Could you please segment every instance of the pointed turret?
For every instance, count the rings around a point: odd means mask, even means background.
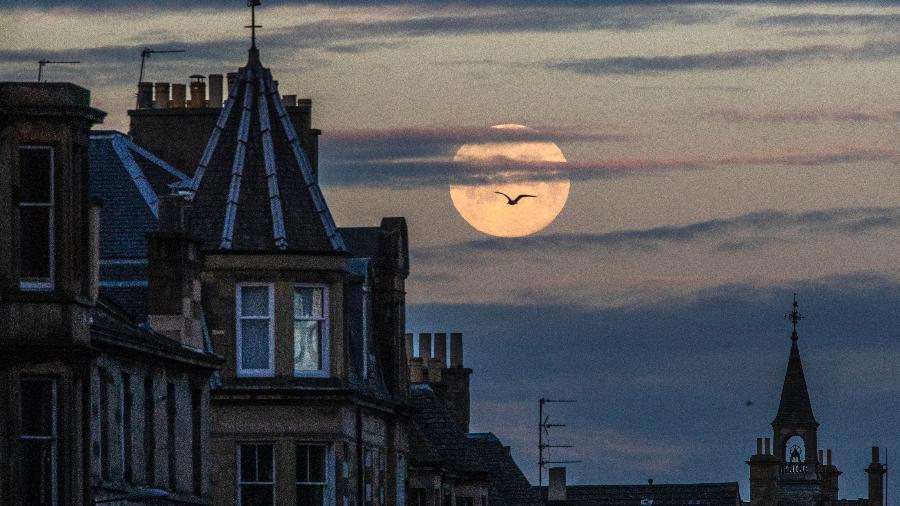
[[[239,70],[239,75],[230,88],[229,94],[189,187],[193,200],[193,230],[207,250],[238,250],[242,251],[281,250],[312,252],[345,252],[346,248],[334,222],[315,177],[308,155],[303,148],[269,70],[261,64],[255,43],[250,50],[247,64]]]

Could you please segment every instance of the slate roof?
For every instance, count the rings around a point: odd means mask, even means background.
[[[720,483],[672,484],[637,485],[571,485],[566,488],[567,496],[566,505],[577,506],[741,506],[739,487],[737,482]],[[547,486],[540,488],[542,497],[546,498]]]
[[[439,399],[429,384],[415,384],[411,386],[410,403],[412,409],[410,443],[411,458],[417,464],[444,467],[457,472],[481,472],[485,470],[478,461],[474,451],[465,434],[450,413],[444,402]]]
[[[495,506],[543,506],[544,503],[512,458],[508,447],[504,446],[498,438],[492,433],[468,434],[468,442],[477,460],[488,472],[490,505]]]
[[[798,347],[798,336],[795,330],[791,335],[792,343],[778,410],[772,425],[806,425],[819,426],[813,414]]]
[[[190,184],[193,202],[193,227],[207,250],[240,250],[244,251],[283,250],[310,252],[343,252],[347,250],[330,213],[312,170],[308,157],[301,144],[269,70],[260,63],[257,48],[251,48],[246,66],[240,68]]]
[[[186,175],[136,144],[126,135],[113,131],[95,131],[91,133],[89,148],[89,195],[102,202],[100,221],[100,292],[137,321],[144,321],[147,311],[146,291],[147,287],[147,233],[156,230],[158,225],[158,196],[170,193],[177,187],[190,180]]]

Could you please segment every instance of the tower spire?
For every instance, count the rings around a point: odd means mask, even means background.
[[[817,426],[812,410],[798,347],[797,323],[805,317],[799,313],[796,294],[794,294],[791,312],[785,315],[785,319],[791,321],[792,327],[792,333],[791,337],[792,343],[778,411],[773,425],[787,426],[802,425]]]

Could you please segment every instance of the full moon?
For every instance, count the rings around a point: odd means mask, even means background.
[[[460,147],[452,160],[459,162],[479,163],[502,161],[509,164],[510,170],[497,173],[497,182],[473,184],[451,184],[449,188],[452,201],[459,214],[475,229],[489,235],[501,237],[521,237],[536,233],[552,223],[565,206],[570,188],[570,181],[565,179],[541,180],[517,179],[508,183],[502,182],[505,176],[515,175],[515,162],[528,163],[546,162],[557,163],[566,162],[566,158],[555,143],[547,141],[518,141],[509,142],[467,143]],[[495,125],[492,129],[530,130],[526,125]],[[507,198],[494,192],[502,192],[514,199],[520,195],[535,195],[521,199],[514,205],[509,205]]]

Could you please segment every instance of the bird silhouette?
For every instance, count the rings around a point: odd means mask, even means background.
[[[508,195],[502,192],[496,191],[493,193],[499,194],[507,198],[507,205],[517,205],[522,198],[529,197],[536,198],[536,196],[534,195],[522,194],[513,199]]]

